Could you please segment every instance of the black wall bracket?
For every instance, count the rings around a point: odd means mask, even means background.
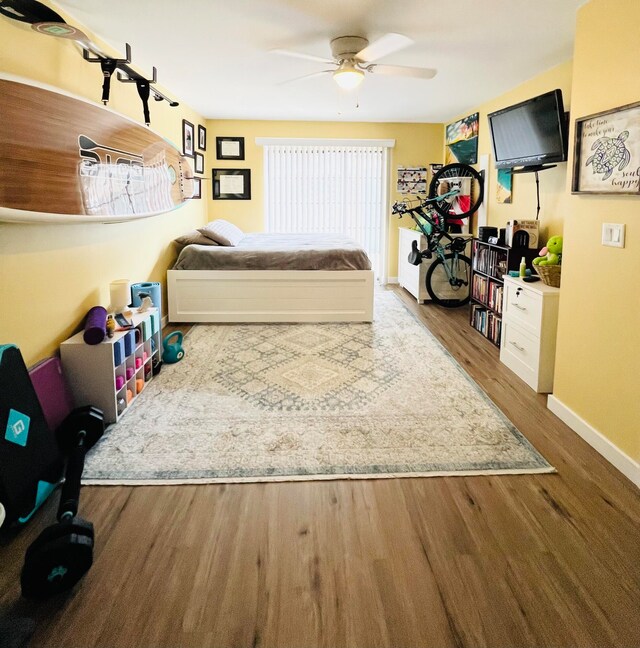
[[[100,63],[104,78],[102,89],[102,102],[107,105],[110,93],[110,83],[113,75],[117,67],[121,65],[128,65],[131,61],[131,46],[126,42],[126,56],[124,59],[112,58],[103,58],[95,56],[93,58],[87,49],[83,49],[83,59],[92,63]]]
[[[178,106],[179,102],[171,99],[156,88],[151,86],[157,82],[157,70],[154,66],[152,79],[148,79],[130,67],[131,59],[131,46],[126,42],[126,59],[108,57],[97,51],[83,48],[83,57],[87,62],[100,63],[104,77],[102,100],[105,106],[109,99],[111,77],[115,71],[118,80],[124,83],[135,83],[143,105],[144,119],[146,126],[150,125],[150,116],[148,102],[151,95],[157,101],[167,101],[172,108]]]

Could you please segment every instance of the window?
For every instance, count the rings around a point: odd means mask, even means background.
[[[265,145],[265,230],[269,232],[290,233],[330,233],[343,234],[357,240],[368,253],[377,277],[384,278],[386,234],[387,145],[366,145],[366,139],[362,145],[345,145],[329,143]]]

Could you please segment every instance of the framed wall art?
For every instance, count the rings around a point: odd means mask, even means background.
[[[508,204],[512,203],[512,169],[497,169],[497,187],[496,198],[498,203]]]
[[[194,161],[195,173],[200,174],[204,173],[204,157],[201,153],[195,152],[194,157]]]
[[[640,195],[640,102],[580,118],[576,120],[572,185],[572,194],[601,194]]]
[[[212,169],[213,189],[213,200],[251,200],[251,178],[250,169],[216,169]]]
[[[479,114],[475,113],[446,126],[445,131],[446,141],[445,164],[457,163],[470,164],[477,164],[479,119]]]
[[[220,160],[245,160],[245,154],[244,137],[216,137],[216,157]]]
[[[183,154],[186,156],[193,157],[194,151],[194,125],[190,122],[184,119],[182,121],[182,132]]]
[[[198,148],[201,150],[206,151],[206,128],[198,124]]]
[[[201,182],[201,178],[194,178],[194,193],[192,197],[192,199],[201,199],[202,197]]]
[[[399,167],[397,171],[397,184],[396,189],[398,193],[414,194],[427,193],[427,167]]]

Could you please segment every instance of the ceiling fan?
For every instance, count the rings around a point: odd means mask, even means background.
[[[388,33],[371,43],[364,37],[356,36],[343,36],[332,39],[330,43],[333,60],[303,53],[282,49],[270,50],[274,53],[330,64],[336,67],[289,80],[285,83],[332,73],[333,78],[340,87],[347,90],[357,87],[363,80],[366,73],[400,76],[424,79],[432,79],[438,71],[430,68],[422,68],[403,66],[378,64],[374,62],[412,44],[413,40],[406,36],[396,33]]]

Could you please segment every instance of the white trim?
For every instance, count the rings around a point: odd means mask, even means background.
[[[269,476],[204,478],[150,479],[83,479],[81,483],[85,486],[156,486],[186,484],[243,483],[314,481],[341,480],[416,478],[441,477],[466,477],[496,475],[552,474],[557,472],[552,466],[542,468],[520,469],[503,469],[420,472],[393,473],[353,474],[328,474]]]
[[[324,139],[314,138],[285,138],[255,137],[255,144],[259,146],[289,146],[293,145],[308,146],[345,146],[382,147],[391,148],[395,146],[395,139],[340,139],[328,138]]]
[[[398,284],[399,282],[398,277],[387,277],[387,279],[386,283],[389,284]]]
[[[579,435],[633,483],[640,488],[640,464],[615,445],[600,432],[593,427],[551,393],[547,402],[547,407],[551,411],[575,432]]]
[[[379,271],[379,282],[383,285],[387,283],[388,263],[389,216],[390,218],[390,211],[388,210],[390,173],[389,172],[389,148],[385,148],[383,152],[382,185],[382,192],[380,209],[382,209],[381,219],[380,246],[381,251],[380,266],[377,270]]]

